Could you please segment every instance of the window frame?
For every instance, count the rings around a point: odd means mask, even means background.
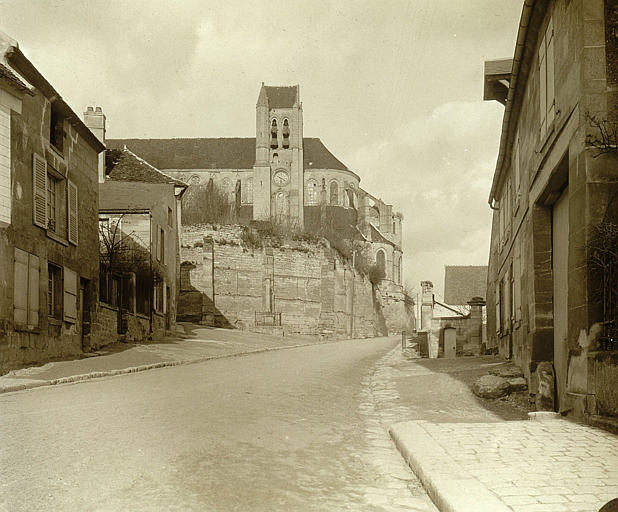
[[[48,318],[61,321],[63,317],[63,295],[64,291],[63,282],[63,267],[49,261],[47,263],[48,270],[47,291],[47,312]]]

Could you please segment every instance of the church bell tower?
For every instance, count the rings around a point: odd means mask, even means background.
[[[304,222],[304,186],[302,105],[300,101],[299,86],[273,87],[262,84],[256,107],[256,157],[253,172],[253,219],[258,220],[270,220],[302,229]]]

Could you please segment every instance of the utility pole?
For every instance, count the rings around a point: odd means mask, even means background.
[[[354,336],[354,312],[355,290],[355,272],[356,274],[355,265],[355,255],[356,251],[354,249],[352,252],[352,295],[351,306],[350,337],[353,338]]]
[[[213,322],[213,326],[216,326],[216,309],[215,300],[216,302],[215,295],[215,254],[214,243],[214,239],[212,236],[207,239],[210,243],[211,247],[211,272],[212,294],[212,308]]]

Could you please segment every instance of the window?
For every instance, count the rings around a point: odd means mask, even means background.
[[[13,299],[14,311],[14,322],[16,326],[25,327],[32,329],[39,326],[39,281],[40,275],[39,258],[34,255],[17,248],[14,248],[14,295]]]
[[[0,105],[0,222],[11,223],[11,202],[12,190],[10,165],[11,159],[11,147],[10,122],[11,116],[9,108]]]
[[[164,229],[160,227],[159,230],[159,241],[158,239],[159,245],[157,252],[158,258],[161,263],[165,263],[165,233]]]
[[[78,188],[71,180],[66,180],[51,167],[42,156],[33,153],[33,223],[38,226],[64,238],[68,236],[68,241],[74,245],[78,245]]]
[[[57,189],[60,189],[58,184],[59,180],[52,176],[53,175],[48,174],[47,179],[47,209],[48,229],[54,232],[56,231],[57,209]]]
[[[48,316],[57,319],[62,319],[62,286],[61,282],[62,268],[48,262],[48,289],[47,293],[48,311]]]
[[[282,131],[283,139],[283,148],[289,148],[289,137],[290,133],[288,121],[287,119],[284,119],[283,127]]]
[[[401,282],[401,256],[395,255],[393,259],[393,279],[395,283],[400,284]]]
[[[338,183],[334,181],[330,183],[330,204],[334,206],[338,205],[339,203],[339,190]]]
[[[540,135],[543,139],[554,120],[555,116],[554,66],[554,39],[553,22],[551,17],[540,44],[539,50],[540,104]]]
[[[386,261],[385,254],[383,250],[379,250],[376,254],[376,264],[378,268],[379,269],[383,272],[385,272],[386,266]]]
[[[64,118],[59,111],[56,105],[52,102],[51,109],[50,134],[50,142],[61,154],[63,150],[64,128]]]
[[[118,306],[118,293],[120,277],[116,275],[113,275],[108,268],[103,265],[100,266],[99,281],[99,295],[100,301],[114,307]]]
[[[162,281],[160,281],[155,284],[154,289],[154,302],[155,310],[159,312],[164,312],[164,305],[165,287],[165,283]]]
[[[315,181],[311,180],[307,182],[306,189],[306,194],[307,198],[306,200],[307,204],[315,204],[317,201],[317,184]]]
[[[277,121],[273,118],[271,125],[271,148],[275,149],[278,148],[278,134]]]
[[[173,215],[172,208],[168,207],[168,226],[173,227]]]
[[[521,194],[520,188],[521,186],[521,174],[519,158],[520,158],[519,148],[520,144],[519,137],[519,133],[517,133],[515,137],[514,142],[512,154],[512,164],[514,185],[515,201],[515,211],[518,208]]]

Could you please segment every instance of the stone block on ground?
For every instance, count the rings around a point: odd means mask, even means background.
[[[484,375],[475,381],[472,387],[474,394],[482,398],[498,398],[506,395],[509,393],[510,389],[509,381],[507,379],[493,375]]]
[[[511,392],[518,391],[525,391],[528,387],[526,379],[522,377],[515,377],[513,378],[508,378],[509,387]]]
[[[516,365],[508,364],[510,365],[500,366],[489,370],[489,374],[505,378],[509,378],[523,377],[523,373]]]

